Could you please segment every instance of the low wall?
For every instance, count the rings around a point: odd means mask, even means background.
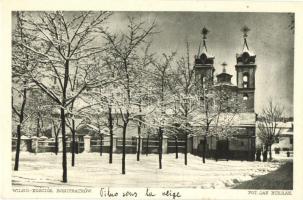
[[[231,140],[227,140],[227,150],[217,151],[217,147],[216,138],[207,139],[206,153],[206,157],[211,158],[225,159],[250,160],[254,160],[255,156],[255,151],[253,147],[254,138],[247,138]],[[27,151],[36,153],[47,152],[56,152],[56,147],[54,138],[39,137],[41,138],[34,137],[30,138],[22,137],[20,146],[21,151]],[[158,138],[141,138],[141,141],[137,138],[128,138],[125,142],[126,146],[125,150],[127,154],[133,154],[137,152],[139,147],[142,154],[151,153],[159,153],[159,143]],[[74,149],[76,153],[89,152],[100,152],[101,143],[101,139],[92,139],[90,135],[85,135],[81,141],[76,141]],[[203,137],[189,137],[187,140],[187,152],[195,155],[202,156]],[[175,141],[174,138],[163,137],[162,148],[162,153],[176,153]],[[114,137],[113,144],[113,153],[122,153],[123,143],[122,138],[118,138]],[[110,149],[110,142],[109,137],[102,140],[102,152],[109,153]],[[185,153],[186,140],[182,139],[178,140],[177,144],[178,146],[178,153]],[[72,151],[72,143],[68,137],[67,139],[66,148],[68,153]],[[62,138],[58,137],[58,152],[62,152]],[[16,147],[16,138],[12,138],[12,150],[14,151]],[[249,148],[246,146],[249,145]]]

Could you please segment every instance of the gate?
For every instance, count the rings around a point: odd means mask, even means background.
[[[228,159],[229,153],[229,144],[228,140],[218,140],[216,146],[217,144],[216,153],[216,158],[219,159],[223,159],[221,158]]]

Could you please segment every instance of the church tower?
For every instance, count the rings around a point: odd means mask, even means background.
[[[200,43],[198,51],[198,53],[195,57],[195,61],[194,66],[196,85],[199,87],[204,87],[207,85],[212,85],[213,83],[214,73],[215,69],[213,65],[214,63],[214,59],[215,57],[208,53],[208,51],[206,43],[207,35],[209,31],[209,30],[204,27],[201,32],[202,36],[202,51],[201,48],[201,43]]]
[[[247,33],[251,30],[246,26],[245,26],[240,30],[243,32],[244,42],[242,52],[236,55],[237,65],[236,63],[235,67],[237,74],[237,81],[238,93],[242,99],[244,104],[246,107],[245,111],[248,112],[254,112],[254,107],[255,85],[255,78],[256,66],[255,61],[256,55],[252,52],[250,50],[248,46],[247,39],[248,35]]]

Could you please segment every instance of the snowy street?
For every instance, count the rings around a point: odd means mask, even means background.
[[[38,186],[47,187],[64,185],[68,186],[99,187],[173,187],[196,188],[229,188],[241,182],[255,178],[257,176],[266,174],[278,168],[284,162],[266,162],[230,161],[220,160],[217,162],[207,159],[205,164],[202,163],[202,158],[188,154],[188,165],[184,166],[183,154],[179,154],[179,159],[175,159],[175,154],[163,154],[163,169],[158,169],[158,154],[141,155],[141,160],[138,162],[135,154],[126,154],[126,175],[121,175],[121,154],[113,154],[113,164],[108,164],[108,154],[103,154],[101,158],[98,153],[82,153],[76,155],[76,166],[71,168],[71,154],[68,154],[68,184],[61,183],[62,177],[62,154],[44,153],[35,154],[26,152],[21,152],[20,157],[20,166],[19,171],[12,171],[12,180],[13,186]],[[13,153],[12,161],[15,159]]]

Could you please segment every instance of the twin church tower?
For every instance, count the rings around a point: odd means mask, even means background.
[[[250,51],[247,41],[248,33],[250,29],[245,25],[241,30],[243,33],[244,42],[242,52],[237,54],[236,55],[236,63],[235,67],[237,74],[236,81],[237,79],[237,86],[233,85],[231,82],[232,75],[228,74],[225,68],[227,64],[225,62],[222,64],[223,68],[223,72],[217,75],[217,84],[221,84],[233,89],[243,100],[243,102],[246,106],[246,112],[254,112],[254,105],[255,83],[255,79],[256,65],[255,63],[256,55]],[[196,55],[194,64],[195,78],[201,88],[205,84],[214,84],[214,74],[215,70],[214,65],[214,61],[215,57],[211,55],[208,51],[206,43],[207,35],[209,31],[204,27],[201,32],[203,37],[202,40],[202,49],[200,44],[198,52],[198,55]]]

